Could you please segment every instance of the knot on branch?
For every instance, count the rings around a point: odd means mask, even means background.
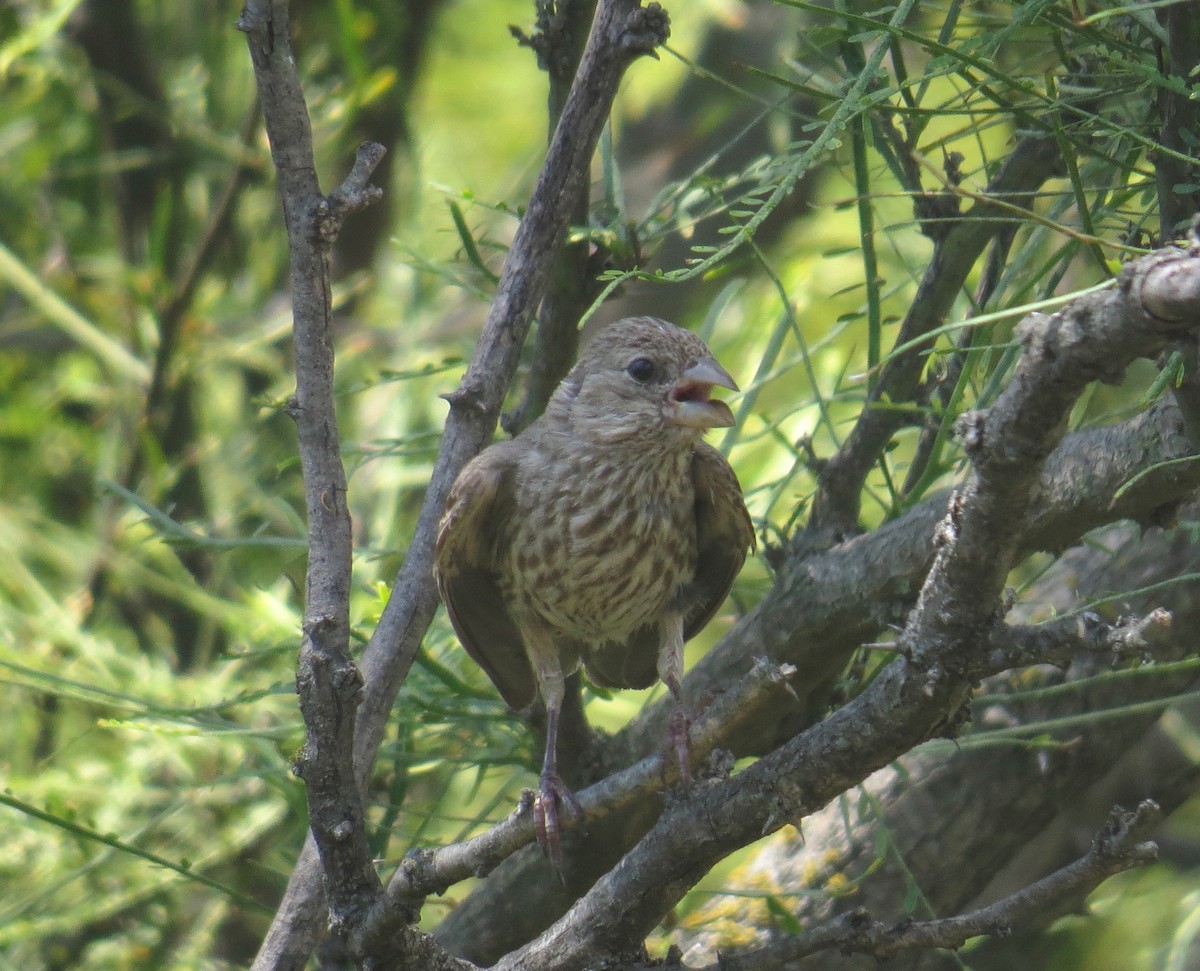
[[[458,412],[465,412],[486,413],[487,409],[486,397],[483,388],[480,383],[464,378],[460,387],[450,392],[443,393],[439,397],[448,402],[452,410]]]
[[[445,885],[438,882],[436,878],[436,868],[434,864],[434,853],[426,848],[414,847],[404,856],[399,869],[404,875],[406,885],[410,888],[413,899],[420,899],[428,893],[442,893],[446,889]]]
[[[1134,864],[1150,862],[1157,859],[1158,849],[1156,843],[1142,839],[1161,817],[1161,809],[1155,801],[1146,798],[1133,810],[1126,810],[1119,806],[1114,806],[1104,827],[1093,840],[1092,855],[1102,860],[1117,863]]]
[[[1083,343],[1088,336],[1090,315],[1086,303],[1081,300],[1071,306],[1069,315],[1059,311],[1053,314],[1033,312],[1021,320],[1013,333],[1023,347],[1025,355],[1033,360],[1054,361],[1066,354],[1073,346]]]
[[[789,824],[793,826],[803,842],[803,818],[810,810],[806,805],[804,797],[798,786],[794,787],[795,791],[785,794],[782,786],[771,804],[771,808],[762,828],[761,835],[766,836]]]
[[[1146,267],[1147,259],[1127,266],[1122,272],[1121,287],[1148,316],[1161,323],[1185,325],[1171,330],[1184,330],[1194,326],[1200,316],[1200,247],[1194,246],[1187,251],[1171,250],[1161,251],[1148,258],[1151,266]]]
[[[351,657],[345,637],[345,626],[338,618],[328,615],[319,615],[305,621],[302,630],[303,637],[300,662],[297,674],[297,689],[301,696],[301,703],[316,701],[318,705],[334,702],[354,708],[360,703],[364,683],[362,675]]]
[[[528,34],[518,26],[510,25],[508,30],[520,45],[534,51],[539,68],[556,77],[569,79],[574,69],[576,56],[573,50],[569,5],[548,0],[538,0],[534,34]],[[630,60],[643,55],[657,57],[655,49],[666,41],[670,34],[670,20],[666,11],[655,1],[644,8],[636,4],[623,18],[619,15],[613,20],[608,40],[613,50]]]
[[[954,190],[963,180],[962,165],[966,156],[956,151],[944,154],[943,167],[946,189],[938,191],[921,193],[915,196],[913,202],[914,211],[922,234],[936,243],[946,238],[962,214],[962,199]]]
[[[312,231],[322,244],[330,247],[340,233],[345,217],[382,199],[383,189],[369,184],[370,177],[386,153],[386,149],[378,143],[364,142],[358,149],[353,167],[343,183],[326,196],[317,200],[310,211]]]
[[[736,758],[732,752],[726,749],[714,748],[710,754],[707,762],[700,772],[700,778],[705,781],[710,780],[722,781],[730,778],[736,765]]]
[[[509,31],[520,46],[529,48],[534,52],[539,68],[552,76],[569,79],[575,65],[576,60],[570,35],[569,5],[548,0],[536,0],[537,11],[534,34],[527,34],[519,27],[510,24]]]
[[[250,36],[262,52],[269,55],[274,53],[276,32],[275,15],[275,6],[270,4],[245,4],[235,24],[235,29]],[[278,33],[286,37],[287,31],[286,22]]]
[[[613,41],[614,47],[630,60],[640,56],[647,55],[657,58],[655,49],[666,41],[670,35],[670,20],[667,12],[658,2],[652,2],[645,7],[637,6],[624,18],[624,22],[617,24]]]
[[[956,421],[954,425],[954,431],[968,457],[973,460],[982,451],[985,441],[986,419],[984,413],[977,411],[969,411],[962,414]]]
[[[1172,651],[1173,647],[1167,640],[1172,622],[1172,613],[1160,607],[1152,610],[1145,617],[1123,617],[1114,625],[1097,634],[1102,645],[1118,658],[1139,657],[1146,660],[1153,659],[1155,652]]]
[[[931,540],[935,551],[956,545],[960,532],[960,526],[964,505],[964,497],[961,489],[955,489],[948,498],[946,512],[935,528]]]

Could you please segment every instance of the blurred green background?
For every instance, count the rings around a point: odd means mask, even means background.
[[[0,968],[215,968],[245,964],[261,939],[305,832],[305,794],[288,767],[303,738],[292,685],[304,567],[303,500],[292,425],[281,409],[291,389],[285,236],[235,5],[137,0],[14,1],[0,9],[0,696],[4,709],[0,766]],[[624,279],[614,313],[645,307],[701,331],[744,390],[733,402],[740,424],[717,442],[730,455],[765,543],[790,534],[813,490],[810,455],[828,455],[847,431],[932,253],[891,160],[864,125],[814,144],[847,87],[848,65],[881,40],[852,18],[842,22],[803,5],[696,0],[673,6],[669,47],[629,70],[596,166],[593,217],[575,236],[604,244],[618,270],[638,251],[665,279]],[[336,259],[339,410],[355,528],[355,632],[369,637],[402,558],[438,444],[445,403],[469,354],[546,140],[546,77],[507,29],[534,21],[528,0],[295,3],[295,31],[325,189],[335,186],[363,138],[388,144],[387,204],[347,225]],[[948,416],[994,397],[1011,367],[1012,308],[1098,283],[1158,230],[1146,121],[1157,83],[1153,30],[1134,16],[1081,24],[1068,4],[925,4],[901,38],[910,85],[876,84],[870,98],[912,101],[930,189],[957,151],[966,186],[981,187],[1020,134],[1023,117],[1055,106],[1069,69],[1086,59],[1105,85],[1105,121],[1063,117],[1062,144],[1089,150],[1045,189],[985,307],[965,287],[953,318],[983,333]],[[377,856],[392,865],[411,847],[457,840],[506,815],[534,776],[538,746],[462,652],[440,614],[400,700],[374,779],[370,810]],[[1118,890],[1101,890],[1094,920],[1064,920],[1051,935],[1054,968],[1159,968],[1200,911],[1190,879],[1165,869],[1122,878],[1143,907],[1106,907]],[[947,437],[918,483],[903,488],[918,431],[901,433],[863,503],[867,526],[885,521],[961,471],[961,457]],[[1148,364],[1079,406],[1079,425],[1127,414],[1155,378]],[[687,265],[765,203],[774,208],[756,243],[693,279]],[[726,611],[689,649],[703,652],[768,587],[770,572],[760,559],[743,572]],[[614,729],[641,707],[646,692],[591,698],[595,723]],[[429,926],[466,891],[459,886],[425,908]],[[722,887],[723,870],[681,908],[681,919]],[[790,179],[798,188],[778,203],[768,201]]]

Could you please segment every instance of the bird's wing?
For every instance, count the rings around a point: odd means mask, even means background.
[[[519,457],[514,444],[505,442],[486,449],[464,468],[451,490],[436,540],[434,573],[439,590],[456,633],[470,656],[483,668],[507,704],[516,710],[531,704],[536,694],[536,683],[519,628],[508,609],[499,586],[498,545],[501,540],[502,509],[508,506]]]
[[[690,639],[704,627],[720,607],[755,540],[752,523],[743,501],[740,484],[725,458],[713,447],[701,442],[695,452],[691,470],[694,482],[697,541],[697,567],[693,580],[684,586],[672,607],[684,613],[684,639]],[[657,665],[663,640],[662,625],[657,621],[637,629],[623,642],[611,641],[588,649],[585,653],[589,680],[602,687],[643,688],[650,686],[658,678]]]
[[[740,484],[732,468],[718,450],[702,441],[697,447],[692,460],[697,532],[697,566],[694,579],[680,593],[680,607],[684,615],[684,637],[689,640],[706,625],[722,604],[745,560],[748,551],[755,548],[753,525],[743,500]]]

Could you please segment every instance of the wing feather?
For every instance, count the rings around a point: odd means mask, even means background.
[[[507,442],[490,446],[465,467],[452,488],[436,539],[434,575],[453,626],[469,656],[483,668],[508,705],[516,710],[525,707],[534,701],[537,685],[520,630],[506,606],[499,580],[499,546],[503,539],[503,508],[511,508],[511,496],[519,455],[517,443]]]
[[[756,548],[753,525],[743,499],[741,487],[734,470],[718,450],[703,441],[697,447],[692,461],[697,531],[697,567],[694,580],[681,591],[681,607],[684,613],[684,638],[689,640],[708,623],[723,603],[749,552]]]

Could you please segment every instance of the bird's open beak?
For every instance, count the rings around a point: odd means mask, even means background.
[[[738,385],[723,367],[714,359],[710,357],[703,359],[683,372],[668,396],[670,420],[682,426],[703,429],[733,426],[735,422],[733,413],[725,402],[710,397],[712,388],[718,386],[738,392]]]

